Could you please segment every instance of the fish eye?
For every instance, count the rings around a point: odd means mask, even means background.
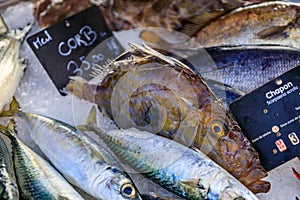
[[[211,127],[209,128],[211,128],[211,132],[215,135],[219,137],[223,136],[224,134],[223,124],[222,126],[221,123],[217,121],[211,123]]]
[[[135,195],[136,193],[135,189],[132,184],[126,183],[128,184],[124,184],[121,189],[121,194],[126,197],[131,197]]]

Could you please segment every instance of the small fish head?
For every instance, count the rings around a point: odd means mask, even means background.
[[[232,200],[258,200],[258,198],[249,190],[235,179],[225,174],[219,174],[215,179],[213,184],[211,184],[208,195],[209,199]]]
[[[107,196],[101,198],[106,199],[110,199],[131,200],[141,200],[140,194],[127,174],[114,167],[111,167],[109,175],[107,177],[106,181],[100,183],[99,188],[103,189],[103,184],[101,187],[100,185],[104,183],[106,188],[108,188],[109,192],[107,192]]]

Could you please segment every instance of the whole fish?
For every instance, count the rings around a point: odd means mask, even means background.
[[[28,25],[21,30],[16,30],[10,31],[5,34],[0,35],[0,113],[3,108],[9,101],[12,97],[24,73],[24,69],[26,68],[26,60],[19,61],[19,50],[21,42],[30,30],[32,25]]]
[[[228,14],[225,15],[212,22],[197,33],[196,39],[201,45],[206,46],[232,45],[251,44],[276,44],[292,46],[300,49],[300,44],[298,39],[300,36],[299,26],[300,22],[300,3],[284,2],[268,2],[237,9]]]
[[[174,53],[169,55],[183,62],[188,61],[187,65],[201,75],[207,81],[213,80],[219,83],[212,84],[208,83],[210,87],[218,86],[220,82],[231,88],[246,93],[248,93],[280,75],[295,67],[300,64],[300,49],[281,45],[238,45],[233,45],[209,47],[202,47],[197,43],[187,38],[184,42],[186,46],[181,42],[176,44],[166,40],[165,37],[158,36],[158,31],[151,29],[145,29],[140,33],[140,38],[149,45],[164,53],[167,51]],[[211,88],[215,93],[219,91],[218,88]],[[164,31],[170,34],[175,34],[170,31]],[[217,95],[221,99],[223,94],[221,96]],[[224,90],[224,87],[219,89]]]
[[[10,153],[7,146],[2,137],[0,137],[0,199],[7,200],[14,200],[19,199],[19,192],[15,176],[12,159],[10,155]]]
[[[127,200],[140,199],[139,195],[136,189],[128,175],[124,171],[113,157],[93,139],[72,126],[58,120],[36,114],[26,113],[22,112],[16,100],[14,99],[11,104],[11,110],[3,113],[4,116],[13,115],[17,115],[27,122],[30,130],[31,137],[43,153],[63,176],[71,183],[97,199],[105,200],[120,199]]]
[[[231,175],[222,168],[216,164],[201,152],[197,152],[169,139],[146,132],[143,132],[133,128],[125,130],[111,130],[107,131],[99,128],[94,124],[91,123],[92,119],[96,117],[96,110],[93,106],[89,119],[88,127],[99,135],[119,158],[123,163],[127,164],[137,171],[170,191],[182,196],[187,199],[228,200],[236,199],[251,200],[258,200],[255,195],[239,182]]]
[[[262,180],[267,174],[260,164],[258,154],[242,132],[236,121],[216,97],[201,77],[183,63],[171,57],[166,56],[146,46],[143,47],[132,44],[132,48],[116,59],[107,65],[97,68],[93,72],[95,77],[100,78],[95,85],[81,78],[76,78],[68,84],[66,90],[78,97],[97,104],[101,111],[113,119],[117,126],[125,129],[133,127],[170,138],[187,146],[196,148],[202,151],[217,163],[227,170],[249,188],[256,192],[267,192],[270,188],[270,183]]]
[[[33,151],[15,136],[17,134],[14,121],[11,120],[7,127],[0,126],[0,132],[5,135],[8,136],[11,141],[12,147],[13,160],[17,179],[22,199],[47,200],[76,200],[84,200],[69,183],[47,162],[41,157]]]
[[[66,17],[76,13],[92,5],[98,5],[110,29],[115,31],[126,30],[134,28],[149,27],[161,27],[181,31],[186,34],[192,35],[211,20],[228,12],[236,8],[254,3],[263,2],[267,0],[233,0],[229,1],[217,0],[166,0],[162,1],[156,0],[149,1],[133,0],[66,0],[60,1],[36,0],[34,6],[34,14],[41,27],[46,27],[52,25],[57,22],[62,20]]]

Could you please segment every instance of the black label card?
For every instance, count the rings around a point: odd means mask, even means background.
[[[286,162],[300,155],[300,65],[286,73],[234,102],[230,106],[230,108],[244,132],[259,154],[261,162],[265,169],[269,171]]]
[[[96,65],[102,65],[109,59],[113,59],[122,53],[124,50],[116,39],[111,31],[107,26],[103,17],[99,9],[95,6],[93,6],[52,26],[33,35],[26,40],[47,72],[54,84],[62,95],[66,95],[64,88],[69,81],[69,77],[77,75],[82,76],[86,79],[91,79],[88,72]],[[89,55],[91,51],[93,55]],[[86,59],[87,55],[89,59]],[[99,51],[96,50],[98,47]]]

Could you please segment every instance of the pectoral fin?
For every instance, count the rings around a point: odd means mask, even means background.
[[[179,30],[180,32],[189,36],[192,36],[207,25],[213,20],[219,17],[225,13],[226,12],[211,12],[213,13],[204,12],[204,13],[198,16],[193,18],[186,22],[186,23],[181,30]]]
[[[201,184],[201,180],[197,179],[194,180],[182,181],[179,183],[186,185],[190,187],[201,189],[205,189],[205,187]]]
[[[289,25],[285,26],[278,26],[267,28],[263,30],[258,33],[257,34],[258,38],[261,39],[269,40],[276,39],[283,39],[288,37],[289,35],[288,29]]]

